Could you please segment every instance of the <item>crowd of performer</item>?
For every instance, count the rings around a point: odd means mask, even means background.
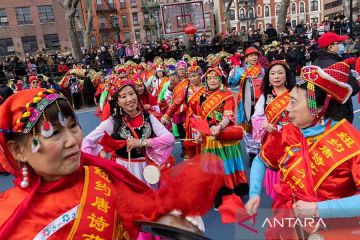
[[[360,206],[360,132],[352,125],[354,118],[352,99],[359,91],[360,58],[341,59],[338,55],[340,44],[347,38],[330,32],[317,39],[320,50],[312,64],[301,68],[300,79],[296,81],[294,70],[286,60],[274,60],[264,64],[262,53],[255,47],[248,47],[243,54],[222,52],[208,55],[205,60],[187,55],[181,60],[156,58],[150,63],[125,62],[104,73],[78,67],[69,70],[58,84],[49,82],[44,75],[32,76],[31,87],[13,94],[11,88],[2,84],[0,89],[1,99],[0,141],[2,149],[0,159],[1,169],[15,176],[15,186],[0,197],[0,239],[154,239],[158,236],[143,232],[134,224],[135,220],[154,221],[167,214],[180,215],[202,231],[204,227],[200,216],[212,208],[218,211],[224,223],[236,222],[236,214],[251,215],[257,213],[261,202],[261,192],[263,188],[273,200],[274,217],[323,218],[328,228],[304,229],[268,227],[266,239],[294,239],[314,237],[321,239],[339,239],[341,235],[357,240],[355,230],[359,228]],[[97,115],[101,121],[99,126],[83,138],[74,109],[80,108],[77,104],[83,96],[79,92],[87,85],[93,87],[91,99],[97,106]],[[172,155],[175,139],[181,142],[183,163],[177,163]],[[246,172],[245,154],[249,157],[250,173]],[[249,198],[245,205],[241,202],[247,194]],[[176,214],[171,210],[180,210]]]

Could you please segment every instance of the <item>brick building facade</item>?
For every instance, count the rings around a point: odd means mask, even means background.
[[[64,20],[64,11],[61,5],[58,4],[56,0],[34,0],[30,1],[26,0],[20,0],[12,1],[0,0],[0,57],[11,55],[18,55],[22,56],[26,53],[33,53],[40,49],[44,48],[48,50],[70,50],[71,46],[69,37],[66,28],[66,24]]]
[[[148,40],[152,41],[157,40],[161,37],[184,37],[178,34],[169,36],[164,36],[163,33],[160,11],[160,4],[174,3],[174,0],[97,0],[93,2],[93,29],[91,35],[91,46],[110,45],[116,42],[124,41],[132,43],[136,41],[141,43]],[[214,33],[213,3],[206,1],[204,1],[205,22],[207,26],[206,34],[213,35]],[[88,13],[83,0],[82,0],[81,4],[84,18],[83,20],[85,23]],[[175,1],[179,3],[183,1]]]
[[[239,31],[245,31],[250,28],[265,30],[268,25],[271,24],[275,27],[277,26],[277,20],[282,0],[234,0],[234,2],[230,9],[230,17],[231,27]],[[318,23],[322,21],[323,17],[323,0],[291,0],[287,17],[291,22],[293,27],[294,26],[299,23]],[[226,27],[224,23],[224,17],[221,10],[217,19],[217,25],[221,27],[217,30],[222,32],[226,31]],[[221,1],[225,0],[219,0],[220,4],[217,6],[221,6]],[[219,8],[214,10],[219,12]]]

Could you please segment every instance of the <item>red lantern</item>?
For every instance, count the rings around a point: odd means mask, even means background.
[[[192,25],[187,25],[189,26],[185,27],[184,32],[189,35],[194,35],[197,31],[197,27],[191,24]]]

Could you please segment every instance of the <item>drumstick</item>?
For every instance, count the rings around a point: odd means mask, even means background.
[[[131,156],[131,151],[128,151],[128,169],[130,170]]]
[[[188,139],[184,138],[186,139],[179,139],[182,141],[196,141],[196,139]]]

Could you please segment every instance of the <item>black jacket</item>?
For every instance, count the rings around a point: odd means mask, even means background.
[[[319,51],[317,54],[317,57],[313,63],[313,64],[322,68],[325,68],[342,60],[338,55],[323,51]],[[352,100],[350,97],[347,102],[343,104],[341,110],[343,113],[344,118],[346,118],[351,124],[353,121],[354,117]],[[356,95],[359,91],[359,87],[356,79],[352,75],[350,72],[348,83],[352,88],[353,89],[352,96]]]

